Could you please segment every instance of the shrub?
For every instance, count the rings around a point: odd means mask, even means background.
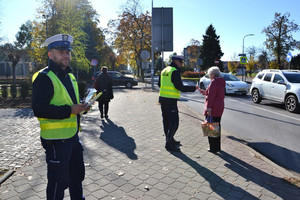
[[[10,90],[11,96],[13,99],[16,98],[17,94],[17,89],[16,84],[12,84],[10,88],[12,88]]]
[[[8,97],[8,93],[7,86],[6,85],[2,85],[1,89],[2,91],[2,95],[1,93],[2,98],[6,99]]]
[[[182,75],[183,77],[190,78],[199,78],[200,73],[199,72],[185,71]]]
[[[20,85],[20,93],[22,98],[24,99],[29,96],[29,91],[30,87],[28,82],[22,82]]]
[[[83,99],[85,95],[86,91],[86,82],[82,81],[78,83],[79,93],[80,99]]]

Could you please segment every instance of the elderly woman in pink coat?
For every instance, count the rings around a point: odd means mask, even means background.
[[[207,120],[211,117],[214,123],[215,122],[219,122],[220,125],[222,115],[224,110],[225,87],[225,81],[223,77],[222,77],[219,69],[217,66],[213,66],[208,69],[208,74],[211,80],[211,82],[209,86],[208,86],[206,90],[200,89],[199,90],[204,96],[205,94],[205,105],[204,114]],[[214,153],[221,151],[221,137],[208,137],[209,144],[209,148],[208,151]],[[221,125],[220,127],[220,132],[221,130]]]

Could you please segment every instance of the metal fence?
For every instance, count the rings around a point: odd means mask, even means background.
[[[19,78],[25,78],[29,75],[31,70],[32,70],[33,63],[31,62],[19,62],[16,67],[16,77]],[[10,62],[0,62],[0,78],[9,78],[13,76],[12,71],[12,63]]]

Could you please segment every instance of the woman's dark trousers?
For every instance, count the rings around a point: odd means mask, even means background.
[[[208,137],[208,139],[211,153],[212,152],[216,152],[221,151],[221,137]],[[221,122],[221,117],[213,117],[213,122],[219,122],[220,126],[219,129],[220,127],[219,131],[220,129],[220,135],[221,133],[221,127],[220,120]]]

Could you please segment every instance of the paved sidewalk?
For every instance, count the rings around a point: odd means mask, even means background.
[[[207,152],[208,143],[206,137],[202,137],[201,124],[202,116],[188,109],[185,105],[179,103],[180,119],[180,125],[175,137],[182,142],[181,152],[175,153],[170,153],[164,149],[164,137],[162,125],[161,111],[158,102],[158,93],[139,88],[115,90],[115,97],[110,104],[109,119],[100,121],[100,115],[95,103],[93,111],[85,115],[82,120],[82,131],[80,136],[85,150],[84,154],[86,169],[86,177],[83,183],[84,187],[84,194],[87,200],[102,199],[175,199],[179,200],[198,199],[277,199],[299,200],[300,194],[300,189],[285,182],[283,178],[292,174],[267,160],[262,156],[238,141],[235,137],[224,132],[222,134],[222,152],[216,155]],[[0,200],[35,199],[45,199],[46,177],[45,155],[39,141],[39,130],[37,120],[33,117],[31,109],[23,110],[5,109],[0,111],[0,125],[1,131],[0,152],[0,168],[16,169],[15,173],[0,186]],[[64,199],[69,199],[67,190]]]

